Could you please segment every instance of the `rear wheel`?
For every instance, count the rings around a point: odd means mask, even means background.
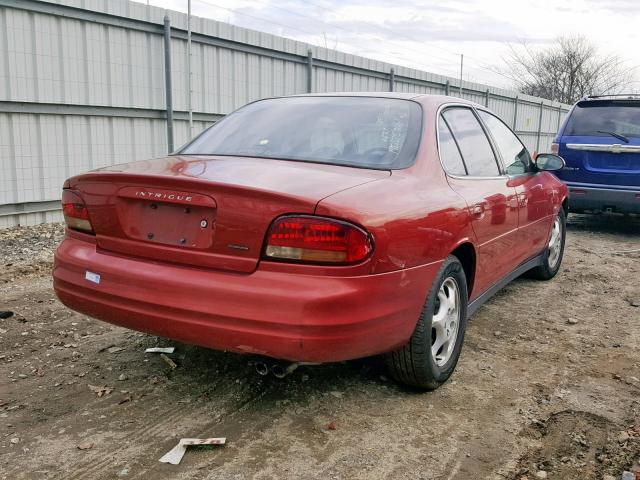
[[[555,276],[559,271],[563,256],[565,243],[566,229],[566,216],[564,210],[561,208],[554,220],[548,244],[543,256],[542,264],[528,272],[530,277],[542,280],[549,280]]]
[[[386,363],[391,375],[398,381],[405,384],[431,390],[436,389],[450,377],[454,370],[460,354],[466,326],[467,304],[468,299],[466,278],[461,264],[455,256],[448,256],[435,279],[422,310],[414,332],[407,345],[386,355]]]

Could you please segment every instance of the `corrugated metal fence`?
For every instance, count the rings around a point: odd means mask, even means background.
[[[221,116],[250,101],[264,97],[312,92],[343,91],[395,91],[458,95],[460,84],[455,79],[360,57],[206,19],[192,17],[191,83],[194,127],[191,133],[188,122],[187,15],[125,0],[61,0],[54,2],[31,0],[0,0],[0,227],[59,220],[59,193],[64,179],[76,173],[119,162],[162,156],[167,153],[167,107],[165,91],[165,14],[170,22],[171,73],[175,146],[179,146]],[[462,96],[490,107],[517,130],[530,149],[546,150],[569,106],[474,83],[462,82]]]

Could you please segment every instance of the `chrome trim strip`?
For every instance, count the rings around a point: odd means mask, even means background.
[[[589,192],[598,192],[609,193],[613,192],[625,194],[634,194],[636,195],[640,193],[640,190],[627,189],[613,188],[603,188],[581,187],[577,187],[569,186],[569,190],[570,194],[573,190],[579,190]]]
[[[611,144],[581,144],[569,143],[565,145],[567,148],[572,150],[589,151],[601,151],[615,153],[640,153],[640,145],[633,145]]]
[[[614,189],[636,191],[640,191],[640,186],[623,185],[603,184],[586,183],[580,182],[576,182],[566,181],[565,184],[569,187],[581,189]]]

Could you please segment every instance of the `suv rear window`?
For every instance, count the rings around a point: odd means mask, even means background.
[[[414,162],[420,140],[422,124],[422,112],[419,104],[410,100],[366,97],[289,97],[257,101],[235,111],[204,132],[182,150],[180,154],[235,156],[243,156],[341,165],[384,170],[408,167]]]
[[[562,135],[575,136],[611,136],[607,132],[611,132],[630,137],[640,137],[640,102],[608,101],[584,101],[578,103],[572,112]]]

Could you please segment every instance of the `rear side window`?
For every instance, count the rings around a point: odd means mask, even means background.
[[[584,101],[578,103],[573,110],[563,133],[569,136],[594,136],[611,137],[610,132],[630,137],[640,137],[640,102],[618,101]]]
[[[487,112],[479,110],[478,113],[494,140],[495,144],[501,155],[504,162],[507,174],[512,175],[520,174],[528,172],[531,162],[531,158],[527,150],[517,137],[503,122],[493,115]]]
[[[467,108],[450,108],[444,111],[443,116],[447,122],[456,140],[468,171],[468,174],[472,176],[496,176],[500,175],[497,162],[493,151],[488,139],[481,126],[471,109]]]
[[[261,100],[240,108],[204,132],[182,150],[180,154],[234,156],[332,164],[384,170],[406,168],[414,162],[420,141],[422,126],[422,110],[419,104],[408,100],[391,98],[310,96],[312,97],[289,97]]]
[[[467,174],[461,155],[449,128],[444,120],[441,116],[438,121],[439,141],[439,151],[440,157],[443,167],[447,173],[454,175],[465,175]]]

